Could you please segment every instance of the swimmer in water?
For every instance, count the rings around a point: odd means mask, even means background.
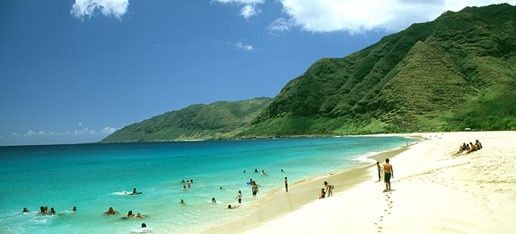
[[[25,213],[29,212],[28,208],[26,207],[24,208],[23,208],[22,212]]]
[[[142,193],[140,192],[139,192],[135,189],[137,188],[133,188],[132,193],[129,194],[132,195],[137,195]]]
[[[74,212],[78,211],[77,210],[76,206],[73,206],[72,211]]]
[[[179,203],[183,205],[185,204],[184,200],[182,198]]]
[[[137,213],[135,217],[136,218],[142,219],[145,218],[145,215],[140,214],[142,213]]]
[[[115,210],[111,207],[110,206],[106,212],[104,212],[104,215],[109,215],[107,216],[111,215],[115,215],[119,213],[119,212]]]
[[[52,207],[50,210],[50,214],[53,215],[57,214],[56,213],[55,209]]]
[[[123,218],[130,218],[134,217],[134,215],[132,211],[133,210],[129,210],[126,217]]]
[[[212,203],[217,203],[216,199],[213,197],[211,200]]]

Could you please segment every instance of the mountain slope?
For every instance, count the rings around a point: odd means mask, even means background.
[[[271,99],[263,97],[248,100],[232,102],[219,101],[208,105],[200,104],[192,105],[181,110],[169,112],[125,127],[102,140],[103,143],[118,142],[139,142],[171,140],[183,140],[204,139],[225,138],[233,136],[243,128],[250,124],[253,119],[271,102]]]
[[[516,129],[516,7],[506,4],[483,7],[468,7],[459,12],[446,12],[434,21],[413,25],[401,32],[385,37],[377,43],[344,58],[332,58],[322,59],[313,64],[304,74],[289,82],[274,100],[240,136],[304,135],[311,134],[347,134],[384,132],[460,130],[466,127],[485,130]]]

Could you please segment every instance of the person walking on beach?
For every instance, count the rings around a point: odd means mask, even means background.
[[[286,192],[288,192],[288,182],[287,177],[284,177],[284,181],[285,187]]]
[[[388,157],[385,161],[385,162],[383,165],[384,175],[384,179],[386,187],[387,188],[383,191],[385,192],[388,191],[391,191],[391,187],[390,178],[393,177],[393,168],[391,164],[390,165],[389,160]]]
[[[242,198],[242,194],[240,190],[239,190],[237,195],[235,199],[237,199],[238,203],[241,204]]]
[[[381,173],[382,169],[380,165],[380,163],[378,160],[376,163],[378,174],[378,178],[379,180],[377,181],[381,181]]]
[[[330,184],[326,181],[324,181],[324,185],[326,190],[326,197],[328,197],[332,196],[332,193],[334,186]]]

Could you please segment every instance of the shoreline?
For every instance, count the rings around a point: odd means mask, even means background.
[[[327,181],[335,186],[334,192],[334,196],[370,179],[371,178],[367,171],[374,166],[373,162],[369,163],[365,162],[361,162],[356,166],[340,170],[336,172],[316,177],[311,179],[299,181],[295,183],[289,184],[289,193],[285,192],[283,187],[269,192],[264,199],[257,204],[254,211],[248,215],[221,225],[202,230],[198,233],[206,234],[225,233],[241,233],[264,224],[276,218],[294,211],[312,202],[319,200],[318,195],[322,186],[324,181]],[[381,136],[398,136],[408,138],[416,139],[417,141],[390,150],[384,151],[365,157],[365,159],[376,160],[381,162],[386,158],[392,158],[407,150],[411,147],[425,140],[423,137],[417,134],[384,134]]]
[[[232,233],[411,233],[511,233],[516,227],[514,220],[516,216],[516,176],[514,155],[516,151],[516,131],[493,131],[483,132],[417,133],[425,139],[396,155],[391,161],[396,175],[391,180],[393,190],[382,193],[385,184],[366,180],[342,192],[338,192],[331,198],[315,200],[293,211],[243,230],[234,231],[227,230]],[[481,150],[470,153],[457,153],[458,147],[464,142],[474,142],[478,138],[483,146]],[[371,167],[365,171],[370,178],[376,178],[376,168]]]

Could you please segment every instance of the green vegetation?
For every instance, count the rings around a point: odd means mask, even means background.
[[[156,141],[188,140],[205,139],[230,138],[240,132],[243,128],[248,126],[251,122],[258,114],[262,110],[271,102],[270,98],[263,97],[244,101],[230,102],[221,101],[206,105],[200,104],[192,105],[181,110],[169,112],[143,121],[138,123],[127,126],[105,138],[102,142],[106,143],[113,142],[133,142]]]
[[[516,7],[506,4],[483,7],[468,7],[459,12],[447,12],[431,22],[414,24],[405,30],[385,37],[376,43],[344,58],[325,58],[314,63],[304,74],[289,82],[274,100],[262,98],[239,102],[219,102],[208,105],[194,105],[179,111],[173,111],[127,127],[106,138],[103,142],[173,140],[179,139],[288,136],[299,135],[323,135],[426,131],[450,131],[468,128],[479,130],[516,130]]]
[[[467,128],[482,130],[516,129],[516,7],[506,4],[483,7],[469,7],[459,12],[446,12],[434,21],[413,25],[401,32],[385,37],[377,43],[344,58],[328,58],[317,61],[302,75],[288,83],[267,109],[263,111],[249,128],[239,134],[239,136],[273,136],[319,134],[348,134],[423,131],[440,131],[463,130]]]

